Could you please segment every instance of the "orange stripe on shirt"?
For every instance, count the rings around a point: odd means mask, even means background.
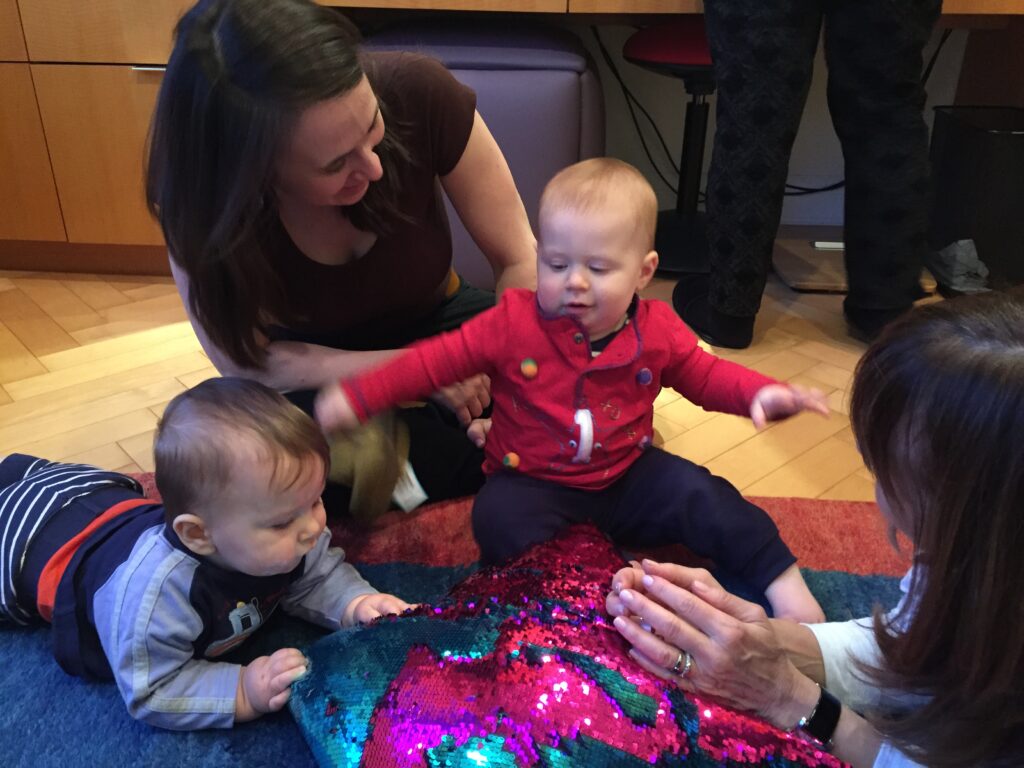
[[[51,623],[57,589],[62,578],[75,553],[86,539],[101,526],[123,513],[143,505],[160,503],[148,498],[126,500],[113,505],[92,521],[88,526],[62,546],[48,561],[40,574],[37,591],[37,609],[41,618]]]

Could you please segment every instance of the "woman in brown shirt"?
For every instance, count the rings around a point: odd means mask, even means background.
[[[161,222],[170,251],[172,272],[203,347],[222,374],[249,376],[288,393],[303,408],[312,405],[308,391],[382,361],[401,345],[455,326],[493,303],[493,294],[466,286],[452,270],[451,239],[441,197],[443,190],[494,269],[497,288],[534,285],[535,240],[508,166],[475,107],[475,95],[432,59],[407,53],[360,54],[352,27],[338,12],[304,0],[201,0],[180,21],[153,122],[147,184],[149,205]],[[410,461],[427,493],[434,498],[472,492],[479,481],[479,455],[452,418],[447,424],[439,409],[421,409],[412,416]],[[490,403],[486,380],[476,378],[437,395],[466,424]]]

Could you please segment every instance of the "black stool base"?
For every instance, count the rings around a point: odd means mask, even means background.
[[[681,215],[675,209],[659,211],[655,240],[655,248],[659,255],[658,272],[670,274],[687,273],[708,273],[710,269],[705,219],[703,213]]]

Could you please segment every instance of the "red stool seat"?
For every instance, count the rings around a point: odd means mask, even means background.
[[[670,22],[661,23],[641,29],[629,38],[623,48],[623,57],[634,64],[650,68],[681,69],[709,68],[713,65],[706,35],[703,15],[686,15]]]

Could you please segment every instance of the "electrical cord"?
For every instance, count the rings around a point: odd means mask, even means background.
[[[677,187],[673,185],[663,173],[654,159],[648,146],[634,109],[634,103],[647,120],[653,129],[674,172],[678,175],[680,171],[673,159],[670,151],[656,123],[637,98],[628,87],[620,74],[595,25],[591,25],[591,30],[604,61],[620,86],[642,147],[654,171],[665,185],[670,189],[673,194],[678,194]]]

